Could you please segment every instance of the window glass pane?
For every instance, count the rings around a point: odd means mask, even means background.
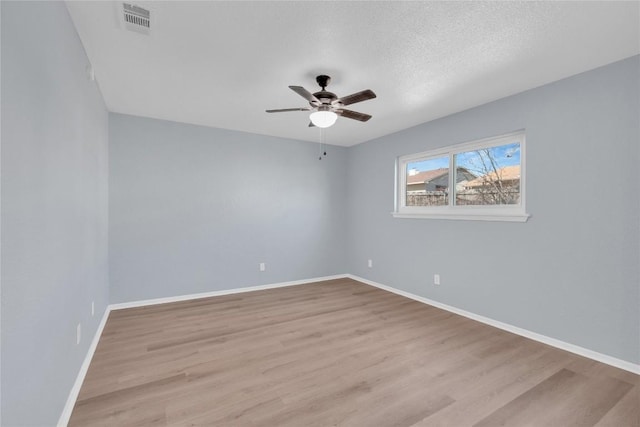
[[[406,172],[406,206],[442,206],[448,204],[449,159],[448,155],[443,157],[435,158],[407,163]]]
[[[520,142],[481,149],[455,154],[456,174],[456,190],[455,205],[507,205],[520,204]]]

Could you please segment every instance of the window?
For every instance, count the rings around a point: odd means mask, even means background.
[[[457,145],[436,150],[399,157],[397,164],[397,191],[395,217],[406,218],[426,218],[513,221],[525,222],[529,216],[525,210],[525,136],[524,131]]]

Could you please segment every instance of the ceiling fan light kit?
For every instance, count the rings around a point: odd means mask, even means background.
[[[331,126],[336,122],[338,115],[332,111],[326,110],[320,110],[311,113],[310,116],[311,123],[315,126],[321,128],[327,128]]]
[[[312,94],[304,88],[300,86],[290,86],[288,87],[304,98],[309,102],[309,107],[305,107],[282,109],[266,110],[267,113],[298,111],[311,111],[310,118],[311,122],[310,126],[325,128],[332,126],[336,121],[338,116],[360,121],[365,122],[369,120],[372,116],[343,108],[344,106],[371,99],[376,98],[375,93],[368,89],[340,98],[333,93],[325,90],[331,79],[326,75],[318,75],[316,80],[322,90]]]

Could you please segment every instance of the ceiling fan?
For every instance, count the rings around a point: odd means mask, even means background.
[[[304,88],[300,86],[290,86],[288,87],[304,98],[309,102],[309,107],[266,110],[267,113],[298,111],[311,111],[309,127],[318,126],[316,127],[324,128],[332,126],[339,116],[364,122],[368,121],[373,116],[343,108],[345,106],[371,99],[376,98],[376,94],[371,90],[367,89],[344,97],[339,98],[333,93],[325,90],[331,79],[328,75],[318,75],[316,81],[322,90],[312,94]]]

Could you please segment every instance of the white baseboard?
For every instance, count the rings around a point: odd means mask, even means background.
[[[416,295],[363,278],[355,275],[347,274],[346,277],[423,303],[429,305],[463,316],[468,318],[503,330],[570,352],[640,375],[640,364],[636,364],[604,354],[572,344],[524,329],[467,311]]]
[[[79,371],[75,382],[70,392],[62,413],[57,424],[58,427],[66,427],[69,421],[78,396],[80,390],[94,354],[106,323],[110,312],[110,307],[107,306],[95,334],[84,360]]]
[[[238,288],[200,293],[153,299],[135,301],[124,303],[110,304],[111,311],[121,309],[138,307],[197,299],[211,297],[256,291],[306,284],[335,279],[345,278],[349,275],[344,274],[338,275],[320,277],[286,282]]]

